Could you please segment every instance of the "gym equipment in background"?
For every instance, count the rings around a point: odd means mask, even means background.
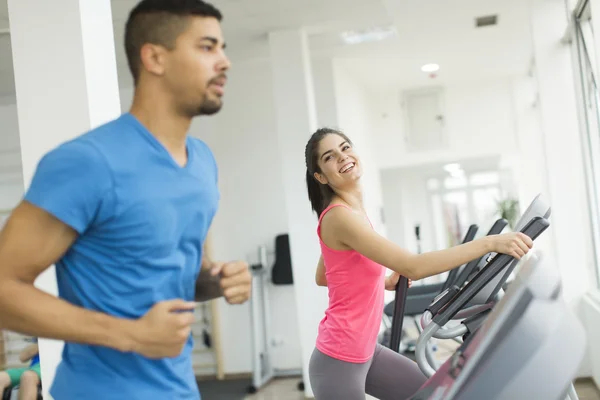
[[[293,278],[290,247],[288,234],[282,234],[275,237],[275,261],[271,273],[271,277],[273,284],[280,285],[289,285],[293,284]]]
[[[447,277],[444,282],[416,286],[409,288],[404,295],[404,304],[399,308],[404,310],[404,316],[409,316],[413,318],[418,329],[419,327],[418,316],[422,314],[424,309],[433,301],[436,296],[452,285],[461,267],[449,272]],[[416,341],[407,342],[404,349],[400,347],[403,334],[402,327],[402,321],[398,320],[394,313],[396,301],[386,304],[384,308],[384,322],[386,329],[380,343],[388,347],[394,351],[402,353],[413,353],[416,345]],[[476,234],[478,229],[478,225],[471,225],[468,230],[463,240],[463,244],[472,241]],[[389,319],[393,320],[390,327]],[[396,293],[396,300],[398,299],[398,293]],[[498,226],[497,222],[494,227]]]
[[[416,224],[418,225],[415,225],[415,234],[417,246],[417,254],[421,254],[422,250],[421,243],[420,228],[420,224]]]
[[[253,365],[252,383],[248,388],[248,393],[254,393],[275,377],[302,376],[302,370],[281,370],[274,368],[272,357],[273,336],[271,330],[271,311],[269,305],[269,272],[267,268],[267,251],[265,246],[260,246],[258,250],[258,263],[251,266],[252,280],[252,293],[249,302],[251,312],[252,352]],[[289,265],[291,275],[291,265],[289,253],[289,243],[287,235],[281,235],[276,237],[277,260],[273,269],[278,265],[283,271]],[[299,390],[305,390],[301,381],[298,386]],[[287,256],[282,252],[286,247],[288,252]],[[288,260],[287,265],[283,264],[282,260]],[[276,276],[274,271],[271,276]],[[290,280],[282,279],[286,282]]]

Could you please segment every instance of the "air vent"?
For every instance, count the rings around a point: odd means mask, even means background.
[[[475,18],[476,26],[477,27],[479,27],[492,26],[497,24],[497,15],[491,15],[487,16],[483,16]]]

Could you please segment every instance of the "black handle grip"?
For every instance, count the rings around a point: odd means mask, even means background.
[[[392,319],[392,323],[390,343],[390,347],[394,352],[399,352],[404,315],[406,300],[408,289],[408,278],[401,276],[396,287],[394,305],[394,311]]]
[[[459,291],[458,295],[453,298],[432,320],[440,326],[443,326],[473,298],[478,293],[491,281],[511,263],[516,260],[514,257],[504,254],[497,254],[487,266],[478,272],[476,276]],[[548,228],[549,224],[547,220],[540,217],[535,217],[529,222],[521,232],[525,234],[534,240],[543,232]]]
[[[438,312],[457,295],[460,289],[456,286],[447,289],[436,297],[432,303],[427,307],[425,311],[431,311],[432,317],[437,315]]]
[[[487,258],[489,254],[487,254],[482,257],[471,261],[466,265],[453,283],[459,287],[462,287],[475,270],[482,260]],[[489,230],[487,235],[495,235],[501,233],[508,223],[507,219],[498,219]]]
[[[442,290],[444,290],[455,284],[457,278],[461,269],[462,268],[458,267],[453,269],[449,272],[446,280],[444,283]],[[477,224],[472,224],[469,228],[463,240],[463,244],[470,242],[474,239],[479,228]]]
[[[501,233],[504,228],[508,225],[508,221],[505,219],[498,219],[489,230],[488,235],[493,235]]]

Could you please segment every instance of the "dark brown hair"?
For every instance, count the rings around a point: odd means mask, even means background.
[[[319,154],[318,149],[319,144],[324,137],[331,134],[338,135],[352,145],[351,140],[341,131],[330,128],[319,128],[310,138],[305,148],[306,180],[308,195],[313,211],[319,216],[330,203],[335,193],[329,185],[320,183],[314,176],[315,173],[321,173],[318,163]]]
[[[211,17],[221,21],[223,17],[219,10],[212,5],[201,0],[141,0],[130,13],[125,28],[125,50],[129,66],[135,84],[138,81],[141,63],[140,52],[144,44],[149,43],[160,45],[170,50],[174,48],[176,40],[181,33],[188,27],[189,17],[197,16],[202,17]]]

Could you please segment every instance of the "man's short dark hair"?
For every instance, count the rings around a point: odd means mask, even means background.
[[[163,46],[168,49],[173,49],[177,38],[188,26],[190,16],[211,17],[221,21],[223,16],[218,9],[212,5],[201,0],[143,0],[130,12],[125,29],[125,49],[129,67],[136,84],[139,78],[141,61],[140,52],[143,45],[149,43]]]

